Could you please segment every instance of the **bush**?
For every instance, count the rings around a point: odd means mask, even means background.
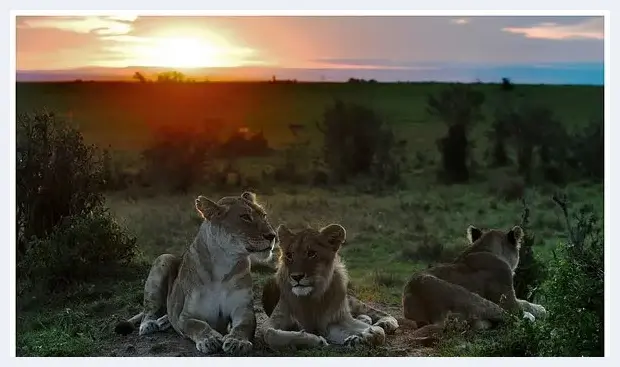
[[[515,124],[514,120],[520,118],[514,111],[510,110],[499,109],[495,112],[495,116],[490,130],[487,135],[491,143],[490,151],[488,155],[491,167],[503,167],[509,165],[511,162],[507,149],[508,140],[510,139],[510,128]]]
[[[75,129],[64,122],[56,119],[53,113],[43,112],[35,114],[21,114],[17,116],[16,157],[17,233],[17,258],[19,262],[28,249],[29,240],[34,236],[44,239],[63,218],[86,213],[103,205],[104,198],[99,191],[102,185],[102,164],[97,159],[96,148],[85,144],[81,134]]]
[[[166,187],[173,192],[186,192],[192,186],[204,180],[205,171],[209,156],[215,148],[217,143],[217,135],[211,130],[185,126],[161,126],[154,130],[154,143],[142,152],[145,164],[144,175],[149,181]]]
[[[507,92],[511,91],[514,89],[514,85],[511,80],[510,78],[503,77],[501,83],[501,90]]]
[[[249,135],[242,132],[235,132],[219,147],[218,151],[221,156],[232,158],[232,157],[253,156],[263,156],[269,154],[271,150],[268,145],[268,142],[262,131]]]
[[[448,134],[437,141],[438,147],[442,157],[442,170],[441,175],[447,182],[466,182],[469,178],[469,170],[468,166],[470,155],[471,144],[468,140],[468,129],[474,122],[483,119],[482,106],[485,100],[485,95],[466,85],[457,84],[443,90],[437,95],[429,95],[427,101],[427,111],[430,115],[438,118],[448,125]]]
[[[574,142],[571,150],[572,154],[570,158],[573,167],[579,170],[585,177],[598,180],[604,179],[604,122],[600,119],[593,119],[585,126],[583,130],[577,133],[573,140]]]
[[[67,217],[45,238],[35,238],[31,240],[29,248],[20,267],[25,273],[21,275],[35,282],[40,283],[43,279],[46,284],[36,284],[38,286],[47,286],[51,289],[56,289],[60,286],[89,279],[104,272],[108,272],[116,266],[127,265],[137,252],[136,238],[129,235],[124,230],[106,210],[100,207],[91,212]]]
[[[324,134],[323,156],[333,178],[338,182],[345,182],[348,177],[364,174],[371,175],[377,180],[392,183],[399,181],[400,177],[400,166],[395,148],[395,142],[391,131],[374,110],[358,104],[341,102],[337,100],[333,105],[327,107],[324,112],[322,122],[317,124],[318,129]]]
[[[81,134],[74,128],[56,119],[52,113],[43,112],[36,114],[22,114],[17,117],[17,218],[18,248],[17,254],[18,280],[21,290],[42,282],[54,288],[62,284],[81,280],[85,277],[99,273],[114,264],[121,264],[130,260],[135,252],[135,240],[124,233],[104,208],[104,200],[99,191],[102,187],[103,169],[95,147],[84,144]]]
[[[541,354],[559,356],[604,356],[604,240],[601,223],[590,205],[583,206],[574,217],[576,223],[575,227],[569,222],[568,206],[565,198],[553,198],[562,209],[568,225],[569,241],[559,246],[550,267],[551,277],[544,290],[545,301],[548,305],[549,315],[547,322],[543,326],[541,334]]]

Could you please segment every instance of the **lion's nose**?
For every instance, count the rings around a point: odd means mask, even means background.
[[[263,236],[267,241],[272,242],[276,237],[277,236],[273,233],[268,233]]]
[[[290,276],[290,278],[297,282],[301,281],[304,277],[304,274],[302,273],[292,273]]]

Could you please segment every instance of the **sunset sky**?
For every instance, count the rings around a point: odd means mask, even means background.
[[[345,80],[349,77],[373,77],[380,80],[454,80],[497,79],[500,75],[511,77],[517,82],[603,84],[604,24],[602,17],[306,17],[141,17],[125,16],[18,17],[16,39],[18,75],[36,71],[100,67],[117,68],[133,67],[206,68],[228,68],[243,73],[263,71],[266,76],[275,71],[284,76],[303,79],[324,78]]]

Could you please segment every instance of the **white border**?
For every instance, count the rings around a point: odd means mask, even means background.
[[[263,10],[242,10],[259,8],[252,0],[207,3],[213,10],[191,10],[205,3],[194,0],[175,0],[173,5],[178,10],[165,10],[167,3],[157,3],[144,0],[131,3],[125,0],[110,0],[96,6],[99,10],[92,10],[84,1],[68,0],[43,2],[28,0],[17,1],[11,0],[9,7],[24,9],[11,12],[9,20],[10,32],[3,33],[2,42],[10,48],[8,89],[3,89],[0,93],[7,94],[3,100],[8,102],[9,124],[5,124],[7,134],[1,134],[3,146],[9,145],[9,154],[4,150],[0,161],[11,173],[11,179],[0,184],[10,190],[9,200],[3,199],[5,217],[5,232],[11,234],[10,264],[6,268],[11,274],[4,279],[10,279],[9,286],[3,285],[10,293],[6,299],[11,299],[11,310],[5,310],[5,314],[10,316],[9,340],[1,344],[8,347],[6,355],[15,356],[15,263],[15,148],[15,15],[90,15],[128,12],[143,15],[421,15],[440,15],[463,16],[488,15],[605,15],[605,168],[605,263],[605,307],[606,327],[605,334],[606,358],[589,360],[585,363],[609,363],[615,353],[610,347],[611,330],[615,328],[618,318],[612,319],[611,305],[612,291],[611,274],[611,256],[619,252],[611,252],[609,243],[617,242],[611,229],[612,224],[611,207],[620,204],[616,199],[612,204],[611,183],[615,178],[611,164],[618,152],[616,147],[611,145],[611,136],[617,129],[611,123],[610,105],[612,90],[611,57],[611,39],[610,12],[599,10],[582,10],[583,4],[600,9],[610,7],[609,2],[591,0],[587,2],[571,0],[560,1],[522,0],[512,4],[493,0],[467,1],[468,10],[439,10],[451,8],[458,9],[465,5],[459,0],[438,0],[416,4],[417,10],[380,10],[375,8],[396,9],[414,5],[408,2],[393,0],[372,1],[364,0],[350,1],[316,0],[309,4],[297,5],[308,10],[276,10],[296,5],[289,0],[261,0],[260,5]],[[250,363],[259,364],[293,363],[302,365],[355,363],[360,366],[381,363],[429,363],[488,364],[496,365],[498,361],[487,358],[460,358],[448,360],[433,358],[411,360],[400,358],[384,358],[381,362],[366,358],[325,358],[315,361],[310,358],[259,358],[254,358]],[[169,362],[163,358],[137,358],[129,359],[89,358],[85,360],[81,358],[42,359],[40,363],[66,365],[87,363],[94,364],[104,363],[161,364]],[[184,358],[182,364],[232,364],[236,361],[249,362],[246,360],[227,358],[217,358],[206,361],[200,358]],[[562,364],[567,365],[578,363],[576,359],[552,359],[532,358],[525,363],[536,365]],[[38,363],[39,359],[13,358],[12,362],[22,364]],[[501,364],[522,364],[521,360],[514,358],[503,358]],[[571,9],[562,11],[532,10],[540,7]],[[373,10],[341,10],[355,6]],[[141,6],[157,10],[138,10]]]

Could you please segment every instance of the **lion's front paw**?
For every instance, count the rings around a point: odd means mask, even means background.
[[[317,336],[317,346],[320,347],[324,347],[329,345],[329,344],[325,338],[321,336]]]
[[[207,336],[203,339],[196,342],[196,346],[197,350],[203,353],[208,354],[212,354],[219,351],[222,347],[222,340],[221,336],[212,334]]]
[[[363,344],[364,340],[363,340],[362,336],[358,335],[351,335],[344,340],[344,345],[348,347],[355,347],[359,345]]]
[[[235,338],[235,337],[228,335],[224,336],[222,348],[225,353],[234,354],[245,354],[249,352],[253,348],[253,344],[248,340]]]
[[[523,318],[528,320],[532,322],[536,321],[535,320],[535,317],[530,312],[524,311],[523,314]]]
[[[384,330],[386,334],[393,334],[399,326],[398,322],[394,317],[390,316],[386,316],[386,317],[381,318],[373,325],[380,327]]]
[[[372,325],[372,318],[367,315],[361,314],[357,316],[356,319],[365,323],[369,325]]]
[[[385,333],[384,329],[378,326],[373,325],[362,332],[361,335],[365,344],[374,345],[383,345],[385,342],[386,336],[385,338]]]
[[[141,323],[139,329],[139,336],[151,334],[155,332],[159,331],[160,328],[156,320],[146,320]]]
[[[536,304],[532,304],[531,307],[532,305],[533,310],[531,310],[533,315],[537,318],[543,319],[547,316],[547,312],[544,306]]]

